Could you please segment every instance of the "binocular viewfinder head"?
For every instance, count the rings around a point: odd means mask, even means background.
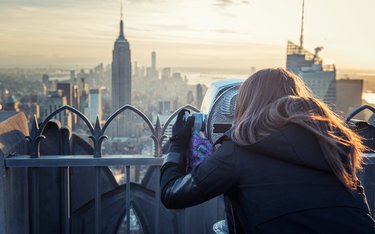
[[[201,108],[201,113],[196,113],[190,114],[195,117],[193,130],[203,131],[211,142],[214,143],[227,131],[231,128],[234,120],[234,113],[236,101],[237,96],[239,88],[243,81],[243,79],[227,79],[212,83],[208,89],[203,100]],[[184,117],[184,121],[186,121],[190,115],[188,111],[186,111]]]
[[[200,131],[205,132],[206,130],[207,115],[202,113],[194,113],[190,116],[194,116],[194,124],[193,131]],[[188,111],[186,111],[183,118],[183,119],[185,123],[190,115]]]

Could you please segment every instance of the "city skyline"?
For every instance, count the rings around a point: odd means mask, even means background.
[[[125,34],[132,46],[132,60],[145,65],[150,64],[149,57],[151,51],[158,51],[158,66],[240,69],[249,69],[253,66],[259,68],[273,66],[285,67],[285,49],[287,40],[299,41],[301,18],[301,0],[267,1],[252,0],[246,1],[229,0],[195,1],[148,0],[136,1],[124,1],[124,14]],[[117,33],[120,16],[120,1],[76,1],[68,0],[60,2],[52,0],[44,2],[17,0],[13,1],[0,0],[0,28],[0,67],[89,67],[100,62],[108,64],[112,61],[110,51]],[[375,22],[375,17],[370,10],[375,8],[375,2],[368,0],[360,0],[354,3],[350,0],[325,2],[321,0],[313,1],[305,0],[305,23],[304,44],[306,49],[311,50],[318,46],[325,46],[322,55],[328,63],[334,62],[338,69],[374,69],[375,53],[375,32],[370,30],[371,22]]]

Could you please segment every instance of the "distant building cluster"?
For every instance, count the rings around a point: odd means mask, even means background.
[[[85,114],[94,125],[97,120],[102,124],[113,113],[123,106],[128,104],[134,106],[143,112],[155,123],[158,116],[162,124],[175,111],[180,107],[186,104],[190,104],[200,108],[207,87],[201,84],[189,86],[187,77],[169,67],[158,68],[157,53],[152,50],[150,58],[150,65],[146,67],[139,65],[136,61],[132,63],[130,44],[125,36],[123,22],[121,18],[119,34],[114,43],[112,54],[112,63],[105,66],[102,63],[89,70],[84,69],[67,71],[49,69],[41,70],[37,69],[29,74],[16,69],[10,74],[2,74],[0,82],[0,102],[2,110],[11,111],[23,111],[30,118],[36,115],[40,122],[63,105],[69,105]],[[288,41],[287,50],[286,68],[300,76],[312,91],[316,97],[327,103],[339,114],[345,116],[362,104],[363,80],[341,79],[337,80],[335,64],[325,65],[319,54],[323,47],[316,47],[314,54],[303,47],[303,20],[299,45]],[[148,135],[144,122],[128,111],[124,112],[111,124],[107,134],[115,141],[119,148],[123,147],[121,142],[134,140]],[[61,124],[80,134],[85,134],[82,121],[69,111],[63,111],[55,117]],[[130,151],[137,151],[137,143],[131,142],[127,145]],[[105,148],[116,148],[111,145]]]
[[[288,41],[287,50],[287,60],[286,64],[287,70],[291,71],[300,76],[316,97],[327,104],[341,116],[346,116],[356,108],[362,105],[363,80],[342,79],[336,80],[336,69],[334,64],[328,65],[323,65],[323,59],[319,57],[318,53],[322,50],[322,47],[317,47],[314,53],[309,52],[299,45],[295,44],[292,42]]]
[[[62,106],[69,105],[80,111],[86,115],[92,123],[95,123],[97,117],[100,122],[103,118],[103,113],[109,109],[104,104],[108,98],[108,88],[105,87],[104,77],[105,77],[103,64],[100,64],[88,73],[86,73],[83,69],[76,74],[75,70],[70,71],[70,75],[69,79],[60,80],[56,79],[51,80],[48,74],[44,74],[42,78],[43,91],[44,95],[40,98],[39,96],[40,112],[39,118],[42,120]],[[75,127],[81,123],[77,116],[68,111],[65,111],[59,115],[58,120],[61,122],[62,126],[66,126],[71,129],[79,129]]]
[[[191,104],[199,108],[207,89],[206,85],[189,85],[187,77],[169,67],[158,69],[157,64],[157,52],[151,51],[150,67],[139,66],[137,62],[132,63],[130,45],[124,34],[123,21],[120,20],[120,34],[115,41],[112,53],[112,63],[106,66],[100,64],[91,69],[71,70],[70,71],[53,69],[37,69],[30,71],[26,74],[21,69],[0,78],[0,101],[2,110],[13,111],[23,111],[30,120],[35,114],[40,122],[58,109],[65,105],[69,105],[83,113],[94,125],[97,120],[102,124],[113,113],[123,106],[129,104],[134,106],[143,112],[155,123],[157,115],[162,122],[182,105]],[[108,149],[124,149],[128,152],[134,152],[139,153],[139,142],[132,142],[145,136],[149,141],[149,134],[144,122],[128,111],[120,115],[111,124],[106,134],[112,137],[112,145],[103,145]],[[77,116],[69,111],[63,111],[54,118],[63,126],[67,127],[77,134],[86,135],[88,130]],[[122,142],[127,142],[125,146]]]

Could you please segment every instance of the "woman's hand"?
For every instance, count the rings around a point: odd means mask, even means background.
[[[194,125],[194,116],[189,116],[185,122],[184,120],[184,116],[186,112],[190,113],[187,109],[182,109],[178,114],[177,119],[172,129],[172,136],[170,140],[171,142],[171,148],[174,147],[180,147],[185,149],[189,146],[189,142],[192,134],[192,129]]]
[[[190,140],[192,134],[192,130],[194,123],[194,117],[192,116],[188,117],[186,121],[184,119],[185,112],[190,113],[186,109],[182,109],[178,114],[176,121],[172,128],[172,136],[170,139],[170,144],[167,156],[165,157],[163,165],[161,170],[165,169],[168,165],[177,164],[180,170],[184,173],[186,169],[186,157],[185,153],[186,153],[189,146]]]

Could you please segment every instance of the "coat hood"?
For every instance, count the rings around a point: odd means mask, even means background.
[[[251,150],[269,157],[295,164],[325,171],[332,171],[332,170],[326,160],[319,144],[316,136],[304,128],[295,124],[290,124],[253,144],[246,146],[245,147]]]

